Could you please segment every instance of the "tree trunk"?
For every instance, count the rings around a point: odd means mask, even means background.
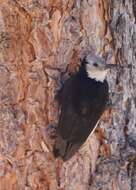
[[[0,190],[136,190],[136,89],[136,24],[136,4],[135,0],[65,0],[0,0]],[[64,162],[59,158],[55,159],[52,152],[52,148],[54,143],[54,138],[49,136],[48,126],[57,126],[59,114],[58,105],[54,98],[57,91],[61,86],[61,81],[66,79],[64,73],[75,72],[80,59],[90,51],[100,55],[108,55],[107,60],[113,64],[117,64],[117,68],[110,73],[108,77],[108,81],[110,88],[110,96],[114,105],[105,112],[102,118],[97,131],[87,139],[86,143],[81,148],[70,160]]]

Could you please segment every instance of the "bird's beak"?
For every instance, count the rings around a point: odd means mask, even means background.
[[[105,64],[104,67],[104,69],[111,69],[116,68],[117,65],[115,64]]]

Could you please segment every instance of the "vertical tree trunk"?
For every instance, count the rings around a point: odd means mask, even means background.
[[[135,0],[75,0],[0,0],[0,190],[101,190],[136,190],[136,85],[136,9],[136,5]],[[110,87],[112,101],[115,104],[113,108],[107,110],[103,116],[97,132],[90,136],[82,148],[68,161],[64,163],[59,159],[55,159],[52,153],[52,146],[55,140],[49,138],[47,126],[57,125],[58,117],[58,106],[54,98],[56,92],[60,87],[61,76],[66,70],[68,64],[68,69],[71,73],[75,69],[81,57],[90,50],[97,54],[105,54],[112,55],[109,61],[120,66],[109,74],[108,79]]]

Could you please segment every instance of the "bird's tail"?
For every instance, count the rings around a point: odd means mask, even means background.
[[[78,144],[74,144],[64,139],[59,135],[58,135],[56,139],[56,142],[54,146],[54,156],[56,157],[60,157],[64,160],[62,161],[66,161],[72,157],[79,148],[81,146]]]

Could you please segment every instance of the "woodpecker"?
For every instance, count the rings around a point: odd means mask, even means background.
[[[58,94],[58,99],[60,106],[60,115],[57,130],[57,135],[56,142],[54,148],[54,153],[55,157],[60,156],[65,161],[72,157],[75,153],[81,146],[86,140],[90,134],[94,131],[101,116],[104,111],[109,100],[109,89],[108,84],[106,78],[108,71],[114,64],[106,64],[100,57],[96,56],[88,55],[81,62],[80,67],[78,72],[65,81],[63,86]]]

